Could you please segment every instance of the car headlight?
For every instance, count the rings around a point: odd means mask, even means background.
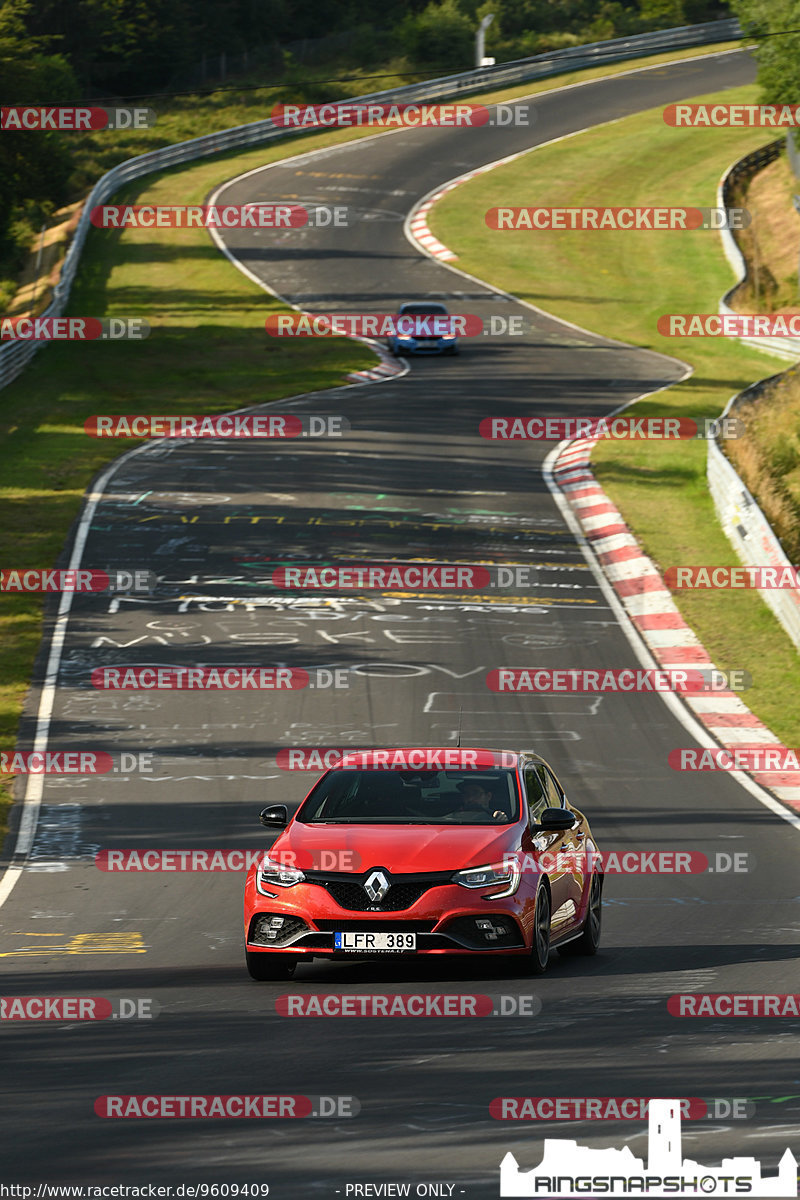
[[[259,863],[256,874],[256,882],[257,890],[263,894],[270,895],[268,887],[291,887],[306,880],[302,870],[282,863],[265,854]]]
[[[397,334],[395,339],[399,342],[408,343],[412,343],[415,339],[409,335]]]
[[[452,877],[452,881],[464,887],[475,889],[503,887],[502,891],[492,893],[488,899],[500,898],[514,894],[518,890],[521,874],[519,864],[516,858],[508,858],[502,862],[458,871]]]

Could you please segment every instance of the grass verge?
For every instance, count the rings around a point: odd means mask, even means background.
[[[680,358],[693,366],[694,374],[683,383],[637,404],[636,415],[716,417],[731,396],[755,380],[781,369],[777,360],[721,339],[666,339],[656,332],[658,315],[671,312],[716,312],[719,298],[732,282],[719,237],[711,232],[497,232],[487,229],[482,216],[501,196],[504,206],[526,206],[535,195],[537,205],[713,205],[719,176],[734,161],[770,139],[764,130],[677,130],[665,125],[658,108],[540,149],[456,189],[439,202],[428,220],[435,235],[459,254],[458,267],[485,279],[491,261],[490,281],[551,313],[603,334]],[[695,564],[738,565],[739,560],[721,530],[706,485],[706,444],[694,441],[677,443],[599,443],[593,454],[596,474],[644,547],[660,567]],[[754,681],[744,701],[789,746],[800,741],[800,698],[796,650],[757,593],[746,591],[675,592],[676,603],[720,667],[748,669]],[[756,102],[756,88],[726,90],[725,101]]]

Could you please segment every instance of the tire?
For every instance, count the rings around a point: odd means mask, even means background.
[[[530,973],[536,975],[544,974],[547,970],[550,947],[550,932],[551,910],[550,894],[547,886],[541,885],[537,893],[534,915],[534,926],[529,964]]]
[[[259,981],[268,981],[287,980],[293,977],[297,963],[295,958],[289,955],[270,953],[251,952],[246,949],[245,953],[248,972],[252,979]]]
[[[573,955],[592,956],[596,954],[600,944],[602,917],[602,899],[603,875],[599,873],[593,873],[590,887],[587,916],[580,936],[559,949],[559,953],[563,955]]]

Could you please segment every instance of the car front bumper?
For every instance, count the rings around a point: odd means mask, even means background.
[[[251,874],[245,889],[245,934],[247,950],[255,951],[290,953],[294,956],[354,959],[360,954],[334,948],[334,932],[414,932],[417,936],[416,950],[387,953],[398,955],[528,954],[531,946],[534,897],[520,890],[514,895],[497,900],[484,899],[482,893],[455,884],[431,888],[414,904],[404,910],[382,912],[345,910],[338,905],[323,887],[311,884],[299,884],[287,889],[274,889],[281,894],[274,898],[258,893]],[[272,918],[282,918],[282,925],[270,937]],[[480,928],[477,921],[492,923],[492,929]]]

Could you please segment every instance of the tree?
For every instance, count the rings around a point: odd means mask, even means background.
[[[32,202],[45,208],[56,207],[66,200],[71,161],[64,135],[53,131],[6,131],[0,137],[0,248],[7,252],[10,247],[10,229],[16,214],[21,214]],[[76,92],[76,82],[71,68],[63,57],[46,53],[44,40],[31,37],[26,31],[25,22],[29,7],[28,0],[7,0],[0,8],[0,73],[4,87],[3,101],[5,105],[54,103],[74,99]]]
[[[800,101],[800,73],[797,66],[800,61],[800,32],[782,32],[787,31],[800,31],[800,0],[731,0],[732,10],[739,20],[745,34],[759,40],[754,52],[758,65],[758,82],[760,86],[760,102],[764,104],[797,105]]]

